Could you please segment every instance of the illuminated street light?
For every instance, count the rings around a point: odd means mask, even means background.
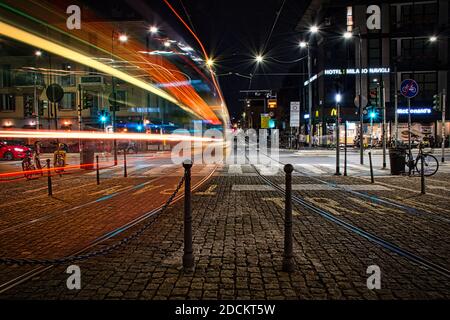
[[[122,35],[118,35],[120,36],[118,37],[119,41],[123,43],[128,41],[128,36],[124,34],[120,34]]]
[[[435,36],[431,36],[429,39],[430,42],[436,42],[437,41],[437,37]]]
[[[255,57],[256,62],[259,63],[263,62],[264,59],[262,55],[259,55]]]
[[[165,41],[164,44],[165,47],[170,47],[171,45],[172,44],[168,41]]]
[[[319,30],[318,26],[314,26],[316,25],[310,27],[310,32],[313,33],[317,33]]]
[[[158,33],[159,29],[155,26],[151,26],[149,30],[151,34],[152,33],[153,34]]]
[[[351,32],[347,31],[348,32],[345,32],[343,36],[345,39],[349,39],[353,37],[351,36],[353,36]]]
[[[214,61],[212,59],[208,58],[206,61],[206,64],[210,67],[212,67],[214,65]]]
[[[335,99],[336,103],[340,103],[342,98],[341,94],[337,93],[335,97]]]
[[[42,52],[40,50],[36,50],[35,52],[35,56],[39,56],[38,57],[42,55]]]
[[[302,49],[303,48],[307,47],[307,42],[303,41],[301,41],[299,45]]]

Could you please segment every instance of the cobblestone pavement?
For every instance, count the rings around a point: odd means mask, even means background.
[[[116,229],[162,205],[174,190],[182,176],[183,168],[173,165],[164,169],[164,177],[135,178],[131,176],[127,178],[102,179],[100,185],[96,184],[94,177],[83,174],[76,174],[53,178],[53,197],[47,195],[46,178],[29,181],[17,181],[13,184],[0,184],[5,201],[0,204],[0,256],[11,258],[27,258],[44,259],[65,257],[85,248]],[[34,268],[0,265],[0,292],[4,283]],[[192,180],[194,185],[207,175],[204,166],[194,166],[193,173],[203,172],[204,175],[194,175]],[[212,172],[213,167],[207,167],[208,171]]]
[[[193,195],[193,220],[195,267],[194,272],[183,272],[181,264],[183,249],[183,207],[181,203],[175,204],[165,213],[155,218],[153,226],[137,239],[109,255],[80,262],[82,290],[70,290],[66,289],[67,265],[55,267],[1,294],[0,298],[53,299],[435,299],[450,298],[450,285],[446,277],[426,269],[334,224],[299,206],[294,205],[294,248],[296,271],[290,274],[281,271],[283,248],[283,198],[278,192],[271,190],[232,191],[234,185],[259,185],[263,183],[258,176],[244,176],[229,174],[228,167],[220,172]],[[388,211],[350,200],[346,201],[340,201],[333,213],[367,228],[383,237],[392,236],[389,240],[420,255],[428,254],[427,258],[448,267],[448,243],[437,242],[438,237],[448,235],[448,226],[419,216],[414,221],[404,212]],[[366,285],[367,278],[366,269],[372,265],[378,265],[381,270],[381,290],[369,290]],[[355,179],[342,177],[348,184],[367,183]],[[365,214],[358,214],[353,211],[362,206],[367,210]],[[296,176],[294,183],[308,183]],[[395,198],[395,192],[379,195]],[[114,238],[101,245],[118,241]]]

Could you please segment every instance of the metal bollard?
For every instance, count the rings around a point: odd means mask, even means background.
[[[99,157],[100,156],[96,155],[96,173],[97,185],[101,184],[100,183],[100,179],[99,164]]]
[[[371,152],[367,153],[369,154],[369,158],[370,170],[371,179],[371,183],[374,183],[373,167],[372,162],[372,157]]]
[[[48,195],[51,196],[52,196],[52,182],[50,168],[50,161],[51,163],[50,159],[47,159],[46,161],[47,165],[47,169],[48,185]]]
[[[185,180],[184,211],[184,248],[183,263],[183,267],[185,271],[191,271],[194,266],[194,261],[192,239],[192,220],[191,197],[191,173],[192,161],[187,160],[183,162],[183,166],[185,170]]]
[[[421,194],[425,194],[426,192],[425,187],[425,183],[424,166],[424,157],[421,157]]]
[[[124,177],[127,177],[127,166],[126,153],[126,149],[124,149]]]
[[[294,271],[293,250],[292,212],[292,177],[293,167],[290,163],[284,166],[285,176],[285,222],[284,245],[284,254],[283,261],[282,270],[286,272],[290,272]]]
[[[348,139],[347,125],[347,121],[345,121],[345,134],[344,151],[344,176],[347,176],[347,153]]]

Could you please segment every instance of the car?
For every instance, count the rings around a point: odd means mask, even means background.
[[[0,141],[0,158],[5,160],[10,161],[17,159],[22,159],[26,157],[27,153],[31,155],[31,149],[23,145],[16,142],[4,141]]]

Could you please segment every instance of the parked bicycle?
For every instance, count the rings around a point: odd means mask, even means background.
[[[31,156],[30,152],[27,152],[23,160],[22,161],[22,168],[24,173],[24,177],[29,180],[32,179],[33,175],[38,175],[43,176],[43,172],[42,167],[40,160],[39,153],[40,155],[39,148],[39,142],[35,142],[33,150],[33,155]]]
[[[421,142],[419,145],[419,151],[415,159],[412,154],[406,153],[406,164],[409,169],[409,173],[416,171],[417,173],[421,174],[421,162],[423,159],[424,165],[424,176],[428,176],[428,177],[433,175],[438,171],[439,167],[439,163],[436,157],[434,157],[431,153],[423,151],[423,145]]]

